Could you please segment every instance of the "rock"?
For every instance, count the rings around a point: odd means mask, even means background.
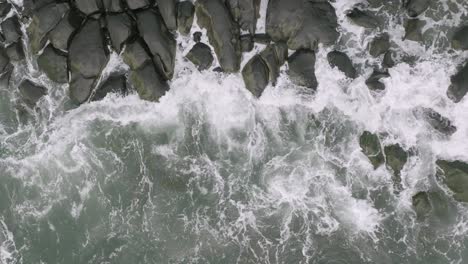
[[[206,29],[210,43],[213,47],[219,61],[220,65],[225,72],[235,72],[239,71],[241,58],[241,51],[239,37],[239,30],[237,25],[233,20],[226,6],[221,1],[215,0],[200,0],[196,2],[196,13],[199,26]]]
[[[463,50],[468,50],[468,26],[462,26],[455,32],[453,37],[452,38],[452,46],[454,49]]]
[[[3,74],[7,69],[10,64],[10,61],[5,49],[0,47],[0,74]]]
[[[50,79],[55,82],[60,83],[67,83],[68,81],[67,61],[67,57],[63,53],[56,49],[51,46],[53,45],[48,45],[44,50],[42,54],[38,57],[37,62],[40,70],[44,72],[48,77]]]
[[[152,64],[147,64],[139,69],[131,72],[129,77],[132,84],[138,93],[141,99],[149,101],[157,101],[170,89],[167,83],[158,72]]]
[[[468,61],[455,75],[451,76],[451,84],[448,89],[447,94],[448,97],[453,101],[457,103],[461,101],[468,91]]]
[[[370,77],[365,82],[369,89],[373,91],[380,91],[385,90],[385,86],[381,81],[380,83],[380,79],[390,77],[390,75],[388,72],[388,70],[382,70],[384,71],[374,69],[374,70]]]
[[[328,52],[327,58],[329,63],[331,67],[336,67],[345,74],[348,78],[352,78],[352,79],[356,78],[356,69],[355,69],[351,60],[345,53],[338,51],[333,51],[329,53]]]
[[[105,11],[106,12],[115,13],[119,12],[123,12],[123,9],[120,0],[102,0],[103,2],[103,7]]]
[[[12,61],[19,61],[24,59],[25,57],[25,56],[22,44],[23,43],[19,42],[17,43],[13,43],[9,45],[6,49],[6,52],[11,62]]]
[[[270,44],[271,40],[271,37],[267,34],[255,34],[253,38],[253,40],[255,43],[266,44],[264,45]]]
[[[198,70],[202,71],[207,69],[211,67],[212,64],[214,59],[209,46],[203,43],[199,42],[200,43],[196,43],[186,56],[187,60],[188,59],[194,64],[198,67]]]
[[[11,17],[3,21],[0,26],[3,33],[4,38],[7,43],[17,42],[21,37],[22,33],[21,30],[21,26],[16,15]]]
[[[404,40],[410,40],[418,42],[422,42],[423,41],[422,28],[424,27],[425,23],[425,22],[418,19],[410,19],[406,21],[405,26],[405,33]]]
[[[374,167],[374,169],[376,169],[381,165],[384,163],[384,157],[379,138],[377,135],[373,134],[368,131],[364,131],[362,135],[360,137],[359,142],[362,152],[367,156],[371,163]]]
[[[77,0],[79,1],[75,1],[76,7],[87,16],[93,13],[95,13],[99,11],[99,6],[98,8],[97,0]]]
[[[7,2],[3,2],[1,3],[0,4],[0,16],[3,17],[5,16],[10,12],[11,8],[11,4]]]
[[[87,100],[93,88],[90,79],[96,79],[100,76],[101,72],[108,62],[108,55],[105,50],[103,33],[101,31],[100,25],[98,21],[93,19],[89,19],[73,38],[69,48],[69,69],[71,73],[71,78],[70,91],[72,99],[78,103],[82,103]]]
[[[353,9],[348,12],[347,12],[346,16],[355,24],[362,27],[370,29],[376,29],[380,27],[381,23],[376,16],[375,16],[371,13],[370,12],[361,10],[357,8],[353,8]]]
[[[75,30],[75,28],[70,24],[69,20],[70,12],[65,15],[55,27],[48,33],[48,37],[50,41],[55,48],[60,49],[66,51],[68,47],[68,42],[72,34]]]
[[[399,176],[404,166],[407,162],[408,158],[408,155],[406,151],[398,144],[394,144],[394,145],[385,146],[384,148],[384,152],[386,159],[386,164],[388,168],[392,169],[393,172],[395,176]]]
[[[60,4],[52,3],[41,8],[33,13],[32,20],[30,24],[27,29],[28,36],[30,41],[31,50],[35,55],[43,48],[47,41],[46,35],[58,24],[67,12],[68,12],[69,8],[68,4]]]
[[[111,14],[106,17],[107,23],[107,27],[113,48],[114,48],[119,54],[121,50],[124,43],[129,39],[132,34],[132,23],[130,18],[126,13],[119,14],[113,15]]]
[[[94,95],[92,96],[91,101],[97,101],[101,100],[106,97],[106,95],[110,93],[114,93],[124,95],[127,93],[126,79],[124,76],[118,75],[113,75],[106,79],[103,84],[98,87]]]
[[[412,17],[416,17],[421,14],[429,7],[430,1],[428,0],[407,0],[405,7],[409,16]]]
[[[413,196],[412,199],[412,204],[417,216],[417,220],[422,220],[428,216],[432,210],[432,207],[427,192],[419,192]]]
[[[227,3],[230,9],[233,18],[238,24],[242,30],[248,31],[251,35],[255,34],[256,25],[257,23],[257,19],[259,16],[260,0],[226,0]]]
[[[161,74],[164,79],[172,79],[174,72],[176,48],[176,42],[173,35],[168,31],[160,14],[149,10],[144,10],[144,11],[137,13],[137,24],[140,35],[144,40],[150,51],[153,57],[153,60],[157,69]]]
[[[128,7],[133,10],[138,9],[144,8],[149,6],[150,4],[149,0],[126,0]]]
[[[144,48],[143,44],[143,40],[139,39],[136,40],[128,44],[122,56],[125,63],[133,70],[134,70],[141,68],[144,64],[151,63],[152,65],[152,60],[150,56]]]
[[[334,8],[326,1],[281,0],[272,0],[268,2],[266,21],[266,33],[275,41],[287,41],[288,47],[293,50],[304,49],[316,50],[318,43],[322,43],[326,45],[334,44],[338,38],[339,34],[336,29],[338,25],[337,18]]]
[[[177,19],[178,31],[183,35],[187,35],[189,34],[192,27],[194,17],[195,7],[191,1],[185,1],[181,2],[178,2],[177,7]]]
[[[458,160],[454,161],[441,160],[437,160],[436,164],[438,167],[438,174],[443,180],[449,189],[454,192],[453,196],[457,201],[464,202],[468,202],[468,165],[464,162]]]
[[[276,82],[279,75],[280,68],[284,63],[287,57],[287,52],[285,55],[284,53],[287,48],[285,44],[280,42],[280,43],[268,45],[265,49],[260,52],[260,55],[267,66],[269,70],[269,79],[272,85],[276,85]]]
[[[171,31],[173,31],[177,30],[177,22],[176,5],[176,1],[178,0],[156,0],[158,7],[158,8],[165,23],[167,28]]]
[[[22,97],[22,98],[26,104],[32,107],[38,102],[40,98],[47,94],[47,89],[34,83],[29,80],[25,79],[27,80],[22,81],[18,88]]]
[[[421,110],[423,118],[429,123],[429,125],[439,132],[445,135],[449,136],[453,134],[457,131],[457,127],[453,126],[451,121],[437,112],[432,109],[428,108],[422,108]]]
[[[201,41],[202,33],[203,32],[196,31],[198,32],[194,32],[193,35],[193,39],[195,42],[199,42]]]
[[[316,90],[318,83],[315,74],[315,52],[310,50],[298,50],[288,58],[288,62],[289,68],[288,73],[290,78],[294,84],[307,87]]]
[[[377,57],[385,53],[389,50],[390,46],[390,38],[388,34],[384,33],[377,36],[373,39],[369,45],[369,52],[371,56],[376,57]]]
[[[391,68],[395,66],[395,63],[393,57],[393,52],[389,50],[385,54],[382,63],[382,67],[386,69]]]
[[[241,51],[244,52],[249,52],[253,50],[254,46],[254,44],[253,39],[251,35],[242,35],[240,38]]]
[[[260,55],[256,55],[251,58],[247,64],[243,67],[242,73],[243,79],[246,87],[252,94],[258,98],[260,97],[267,86],[269,81],[269,71],[268,67]]]

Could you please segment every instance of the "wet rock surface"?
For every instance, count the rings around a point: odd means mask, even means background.
[[[41,86],[36,84],[31,81],[26,79],[27,80],[22,81],[18,88],[24,102],[28,105],[32,107],[45,95],[47,94],[47,89]]]
[[[457,129],[448,118],[442,115],[434,110],[430,108],[423,108],[419,110],[421,114],[424,119],[430,126],[441,134],[449,136],[453,134],[457,131]]]
[[[464,162],[460,161],[456,161],[438,160],[436,164],[439,170],[438,172],[441,178],[442,177],[444,182],[450,190],[454,193],[453,197],[457,200],[463,202],[468,202],[468,164]]]
[[[386,53],[389,50],[390,46],[390,36],[386,33],[382,33],[374,38],[369,44],[369,54],[374,57],[377,57],[381,55]]]
[[[68,83],[67,59],[66,55],[53,47],[52,45],[48,45],[44,50],[42,54],[38,57],[37,62],[39,67],[52,81],[60,83]]]
[[[331,67],[336,67],[345,74],[348,78],[352,78],[353,79],[357,77],[356,69],[355,69],[351,60],[345,53],[338,51],[333,51],[327,54],[327,58],[329,63]]]
[[[196,43],[186,56],[189,60],[197,66],[200,71],[206,70],[206,69],[210,68],[214,60],[213,56],[211,52],[211,48],[207,45],[203,43],[199,42],[200,43]]]
[[[389,78],[390,76],[389,72],[386,70],[382,70],[374,69],[374,70],[367,80],[366,78],[366,80],[365,83],[370,90],[375,91],[381,91],[385,90],[385,84],[381,82],[381,79],[385,78]]]
[[[352,10],[348,11],[346,15],[348,19],[349,19],[355,24],[362,27],[370,29],[375,29],[380,27],[381,23],[377,17],[370,12],[365,10],[362,10],[358,8],[353,8]]]
[[[468,61],[455,75],[451,76],[451,84],[448,89],[447,94],[448,97],[453,101],[458,103],[462,100],[468,91]]]
[[[315,74],[315,61],[316,59],[314,51],[306,50],[298,50],[292,55],[288,58],[288,62],[289,68],[288,73],[293,83],[297,85],[304,86],[310,88],[314,90],[317,88],[318,84]]]
[[[377,168],[385,162],[385,159],[380,140],[377,134],[372,134],[372,133],[368,131],[364,131],[361,135],[359,139],[359,144],[364,155],[366,155],[369,160],[375,169]]]

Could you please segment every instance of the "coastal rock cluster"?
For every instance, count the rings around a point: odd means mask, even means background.
[[[260,0],[205,0],[189,1],[167,0],[34,0],[24,1],[24,6],[17,6],[4,0],[0,0],[1,31],[0,72],[6,78],[10,75],[16,62],[25,60],[28,54],[36,62],[39,69],[54,83],[69,84],[69,97],[77,105],[104,98],[108,93],[116,93],[124,95],[134,89],[143,100],[158,101],[170,88],[170,81],[174,76],[178,34],[189,36],[194,20],[205,31],[209,43],[202,43],[203,34],[199,31],[192,34],[195,44],[185,57],[201,71],[209,70],[213,65],[220,65],[214,70],[226,73],[241,73],[247,90],[255,97],[260,97],[268,85],[275,86],[284,64],[291,83],[316,91],[319,84],[315,75],[316,51],[323,46],[334,49],[326,55],[330,66],[339,70],[349,79],[355,79],[361,74],[349,56],[336,45],[340,37],[338,16],[332,2],[324,0],[268,0],[265,21],[265,33],[257,33],[257,24],[260,17]],[[392,36],[383,29],[383,20],[370,11],[358,5],[347,11],[345,17],[352,23],[375,33],[375,37],[369,42],[367,51],[369,56],[382,59],[382,64],[372,69],[365,82],[370,91],[377,92],[387,89],[381,79],[391,77],[389,71],[395,64],[392,47]],[[412,153],[398,144],[382,145],[379,135],[366,131],[361,135],[359,142],[363,152],[375,169],[385,164],[393,173],[397,190],[401,181],[400,174]],[[460,161],[437,160],[436,165],[439,173],[458,201],[468,202],[468,165]],[[425,23],[418,18],[429,8],[430,0],[404,0],[401,8],[406,14],[404,40],[422,42]],[[428,127],[442,136],[449,137],[458,130],[448,118],[429,108],[415,109],[415,114],[425,121]],[[447,89],[447,96],[455,103],[460,102],[468,92],[468,61],[451,78],[451,84]],[[18,91],[26,105],[32,107],[47,93],[47,89],[26,78],[18,85]],[[452,49],[468,50],[468,25],[460,25],[451,38]],[[117,53],[128,67],[128,71],[108,73],[104,70],[108,64],[112,53]],[[419,215],[424,215],[430,206],[428,193],[418,193],[412,199]],[[243,53],[252,51],[255,43],[264,45],[263,50],[251,57],[242,68]]]

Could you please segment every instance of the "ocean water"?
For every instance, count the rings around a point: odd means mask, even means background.
[[[0,85],[0,264],[97,263],[306,263],[327,264],[392,263],[459,264],[468,263],[468,206],[453,200],[450,191],[435,175],[435,159],[440,158],[468,161],[468,100],[454,104],[446,95],[451,76],[468,57],[468,53],[451,50],[449,41],[454,28],[468,19],[468,3],[463,0],[443,0],[434,2],[422,18],[426,21],[423,44],[402,39],[404,15],[400,1],[386,1],[385,8],[370,0],[370,8],[386,21],[384,31],[389,32],[398,64],[389,70],[391,77],[383,80],[386,90],[379,93],[370,92],[364,81],[380,61],[367,55],[367,44],[378,32],[365,30],[350,23],[343,13],[362,0],[337,0],[333,3],[339,18],[341,37],[337,47],[350,55],[361,75],[353,81],[327,63],[326,55],[333,47],[320,47],[317,53],[316,74],[319,84],[317,92],[293,85],[286,74],[287,66],[283,66],[277,85],[268,87],[260,99],[256,99],[245,89],[241,74],[226,74],[209,71],[199,72],[183,58],[194,43],[190,38],[179,36],[175,78],[171,82],[171,90],[158,103],[141,101],[135,93],[125,97],[110,95],[103,100],[73,107],[68,100],[68,87],[54,84],[38,71],[33,57],[29,55],[27,62],[16,65],[11,82]],[[402,190],[395,190],[391,172],[382,166],[375,170],[359,147],[359,136],[366,130],[381,134],[383,145],[398,143],[411,153],[401,174]],[[48,87],[48,93],[33,110],[22,105],[16,87],[25,76]],[[422,107],[432,108],[450,119],[458,131],[449,137],[438,134],[416,112]],[[425,220],[418,219],[412,205],[412,196],[421,191],[427,191],[435,207]],[[117,54],[113,54],[107,72],[125,67]],[[267,1],[263,0],[258,30],[263,32]],[[265,46],[257,45],[254,51],[243,55],[243,64]]]

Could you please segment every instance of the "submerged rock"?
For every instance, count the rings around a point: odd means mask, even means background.
[[[177,30],[177,22],[176,5],[176,1],[178,0],[156,0],[160,14],[162,16],[166,26],[170,31],[174,31]]]
[[[389,50],[390,46],[390,36],[386,33],[384,33],[377,36],[370,42],[369,47],[369,52],[371,56],[376,57],[377,57],[385,53]]]
[[[132,33],[132,22],[129,16],[123,13],[124,14],[119,14],[113,15],[111,14],[106,17],[107,23],[107,27],[113,48],[120,53],[121,50],[124,43],[131,37]]]
[[[105,50],[103,34],[98,21],[91,19],[87,21],[87,22],[74,37],[71,41],[69,49],[69,69],[71,73],[70,93],[71,99],[78,103],[82,103],[86,101],[90,95],[93,88],[93,80],[97,79],[108,62],[108,55]]]
[[[407,162],[408,160],[408,154],[399,144],[395,144],[393,145],[385,146],[384,148],[384,152],[386,159],[386,163],[387,167],[391,169],[396,177],[400,176],[401,171]]]
[[[195,7],[191,1],[185,1],[181,2],[178,2],[177,7],[177,19],[178,31],[183,35],[187,35],[189,34],[192,27],[194,17]]]
[[[422,42],[423,41],[422,28],[424,27],[425,23],[425,22],[418,19],[410,19],[406,21],[405,26],[405,34],[404,39],[406,40],[410,40],[418,42]]]
[[[16,42],[20,39],[22,34],[21,30],[21,26],[18,20],[18,16],[13,16],[9,18],[8,18],[2,22],[0,26],[4,37],[5,38],[5,42],[9,43]]]
[[[44,50],[42,54],[38,57],[37,62],[40,70],[44,72],[48,77],[50,79],[55,82],[60,83],[64,83],[68,82],[67,58],[63,53],[53,48],[52,45],[48,45]]]
[[[290,78],[294,84],[307,87],[316,90],[318,83],[315,74],[315,62],[316,58],[315,56],[315,52],[310,50],[298,50],[288,58],[288,62],[289,68],[288,73]]]
[[[440,114],[432,109],[428,108],[423,108],[421,109],[423,117],[428,123],[432,127],[439,132],[445,135],[449,136],[453,134],[457,131],[457,129],[448,118],[445,117]]]
[[[339,36],[337,29],[337,17],[334,9],[329,2],[325,1],[282,0],[270,0],[268,3],[266,19],[266,32],[275,41],[287,41],[288,47],[293,50],[304,49],[316,50],[318,44],[322,43],[326,45],[330,45],[335,43]]]
[[[375,29],[380,27],[380,22],[377,17],[368,11],[364,11],[357,8],[353,8],[353,9],[348,12],[347,12],[346,16],[356,25],[370,29]]]
[[[265,62],[260,55],[256,55],[243,67],[242,73],[243,79],[246,87],[253,95],[257,97],[257,98],[261,96],[264,90],[267,86],[269,81],[269,71],[268,67]]]
[[[373,91],[381,91],[385,90],[385,84],[380,81],[380,79],[390,77],[390,73],[389,75],[388,70],[378,70],[374,69],[373,73],[370,76],[365,82],[369,89]]]
[[[374,169],[378,168],[379,166],[383,164],[385,160],[382,149],[380,141],[378,136],[368,131],[364,131],[362,135],[360,136],[359,143],[362,151],[368,158],[371,163],[374,167]]]
[[[223,3],[222,1],[214,0],[200,0],[196,2],[196,12],[199,26],[207,30],[208,37],[211,44],[213,46],[221,67],[226,72],[235,72],[239,71],[241,58],[241,50],[239,38],[240,34],[239,30],[228,9]]]
[[[427,192],[419,192],[413,196],[412,199],[412,204],[417,216],[417,220],[422,220],[426,218],[430,213],[432,211],[432,207],[430,202],[429,197]]]
[[[455,32],[451,42],[453,48],[461,50],[468,50],[468,26],[462,26]]]
[[[161,16],[157,11],[146,10],[141,12],[137,13],[137,24],[140,35],[144,40],[151,53],[155,65],[163,78],[167,80],[173,78],[175,64],[176,44],[174,37],[167,28]]]
[[[328,52],[327,57],[328,61],[331,67],[336,67],[345,74],[348,78],[352,78],[352,79],[356,78],[356,69],[355,69],[351,60],[345,53],[338,51],[333,51],[329,53]]]
[[[124,95],[127,93],[126,79],[125,76],[119,75],[112,75],[105,80],[103,84],[98,87],[95,93],[90,100],[95,101],[101,100],[106,97],[106,95],[110,93],[114,93]]]
[[[459,201],[464,202],[468,202],[468,165],[464,162],[460,161],[456,161],[438,160],[436,164],[440,170],[438,171],[438,175],[442,177],[444,182],[450,190],[454,192],[454,198]]]
[[[395,66],[395,62],[393,58],[393,52],[389,50],[384,55],[384,57],[382,63],[382,67],[386,69],[391,68]]]
[[[197,66],[200,71],[206,70],[206,69],[210,68],[213,62],[214,58],[211,52],[211,48],[207,45],[203,43],[199,42],[200,43],[196,43],[186,56],[186,58],[190,60],[191,62]]]
[[[22,81],[18,88],[20,92],[22,98],[26,104],[32,107],[38,102],[40,98],[47,94],[47,89],[34,83],[31,81],[26,79]]]
[[[406,2],[405,7],[409,16],[412,17],[416,17],[424,12],[429,7],[430,1],[431,0],[405,0]]]
[[[259,14],[260,0],[226,0],[227,3],[230,9],[232,15],[234,19],[239,25],[242,30],[248,31],[251,35],[255,34],[256,25]]]
[[[468,61],[455,75],[451,76],[451,84],[448,89],[447,94],[448,97],[453,101],[457,103],[461,101],[468,91]]]

